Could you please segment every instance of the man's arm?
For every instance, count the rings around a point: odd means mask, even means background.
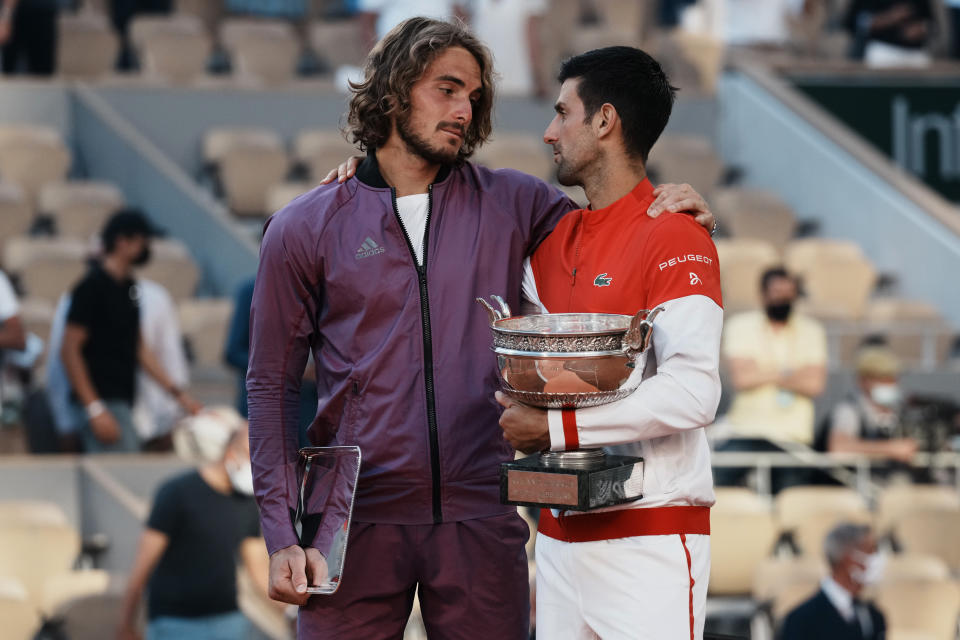
[[[823,392],[827,376],[827,369],[825,364],[806,365],[793,370],[781,372],[777,377],[776,383],[781,388],[809,398],[815,398]]]
[[[0,45],[5,44],[9,39],[12,33],[12,24],[13,14],[19,0],[4,0],[0,5]]]
[[[146,583],[170,542],[167,535],[157,530],[147,527],[141,536],[137,555],[127,583],[121,610],[120,623],[117,632],[117,640],[133,640],[141,637],[136,629],[137,612]]]
[[[203,408],[190,395],[180,388],[172,381],[158,361],[156,356],[146,344],[141,333],[138,339],[138,362],[147,374],[156,381],[158,385],[174,398],[183,409],[192,415],[197,413]]]
[[[0,324],[0,349],[8,349],[17,351],[25,349],[26,344],[26,335],[19,315],[15,315],[4,320]]]
[[[501,425],[509,441],[522,451],[531,452],[548,446],[554,450],[607,446],[658,437],[705,426],[713,420],[720,396],[719,351],[722,322],[719,275],[712,243],[707,235],[680,215],[660,226],[656,239],[652,238],[644,259],[637,261],[636,268],[650,274],[652,303],[657,301],[665,310],[654,320],[653,351],[657,359],[657,374],[644,381],[628,398],[610,404],[563,413],[557,410],[546,412],[512,403],[501,396],[497,399],[508,408],[501,417]],[[709,266],[705,262],[697,280],[691,281],[686,270],[657,268],[663,255],[677,255],[677,251],[715,257]]]
[[[761,368],[754,359],[742,357],[732,357],[727,360],[727,366],[734,389],[739,392],[751,390],[761,386],[777,383],[780,377],[778,371]]]
[[[250,357],[247,378],[251,464],[253,468],[255,495],[260,509],[261,527],[270,558],[270,598],[294,604],[306,604],[308,575],[326,573],[318,564],[323,560],[318,550],[301,548],[291,517],[297,481],[296,473],[300,387],[314,333],[313,324],[319,309],[323,275],[322,257],[316,252],[316,233],[306,226],[307,217],[301,215],[295,204],[272,216],[266,224],[251,308]]]
[[[120,427],[115,418],[103,404],[91,380],[88,369],[82,355],[82,349],[88,338],[88,332],[85,327],[68,321],[64,332],[61,350],[61,360],[72,390],[82,407],[86,410],[90,427],[97,439],[107,444],[118,441],[121,435]]]

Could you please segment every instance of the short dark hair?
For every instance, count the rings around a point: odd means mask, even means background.
[[[110,217],[106,223],[101,233],[101,238],[104,252],[108,254],[114,250],[117,239],[121,237],[128,238],[139,236],[149,237],[158,234],[140,209],[126,208],[119,211]]]
[[[659,63],[644,51],[629,46],[614,46],[594,50],[572,57],[562,64],[558,79],[562,83],[570,78],[579,79],[578,94],[584,106],[588,123],[603,104],[608,103],[615,108],[622,122],[623,138],[626,152],[633,157],[640,157],[645,164],[651,149],[669,120],[677,89],[671,85]]]
[[[769,268],[763,272],[760,281],[760,288],[761,292],[765,292],[770,284],[771,281],[778,278],[785,278],[791,280],[796,284],[796,279],[782,266],[777,266],[775,267]]]

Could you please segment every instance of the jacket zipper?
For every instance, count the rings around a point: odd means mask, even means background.
[[[401,228],[418,274],[424,356],[424,377],[426,397],[427,418],[430,442],[430,457],[432,481],[432,513],[434,523],[442,523],[440,467],[438,432],[436,414],[435,389],[432,356],[432,335],[427,282],[427,267],[429,231],[433,205],[432,184],[428,188],[428,206],[422,245],[422,265],[418,264],[412,241],[399,213],[395,188],[391,188],[392,202],[396,218]]]

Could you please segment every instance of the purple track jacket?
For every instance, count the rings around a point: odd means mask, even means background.
[[[425,524],[465,520],[503,514],[514,508],[499,503],[498,465],[515,455],[498,426],[500,409],[494,398],[498,381],[487,315],[474,298],[500,294],[516,309],[519,305],[523,261],[575,204],[552,186],[514,170],[489,170],[469,163],[442,169],[430,189],[423,266],[418,268],[409,239],[397,213],[395,191],[384,182],[372,153],[360,166],[356,180],[314,188],[273,215],[266,224],[251,311],[251,346],[247,381],[252,465],[263,530],[269,553],[299,543],[292,522],[297,500],[296,466],[299,387],[310,350],[315,360],[319,402],[308,436],[314,446],[358,445],[363,455],[353,518],[360,523]]]

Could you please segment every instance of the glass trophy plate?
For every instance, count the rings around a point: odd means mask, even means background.
[[[361,460],[360,448],[355,446],[333,446],[329,447],[307,447],[300,450],[297,468],[299,493],[294,521],[295,529],[302,547],[311,547],[319,550],[326,560],[327,575],[321,577],[308,575],[309,582],[307,592],[313,594],[333,594],[339,586],[343,572],[352,513]]]

